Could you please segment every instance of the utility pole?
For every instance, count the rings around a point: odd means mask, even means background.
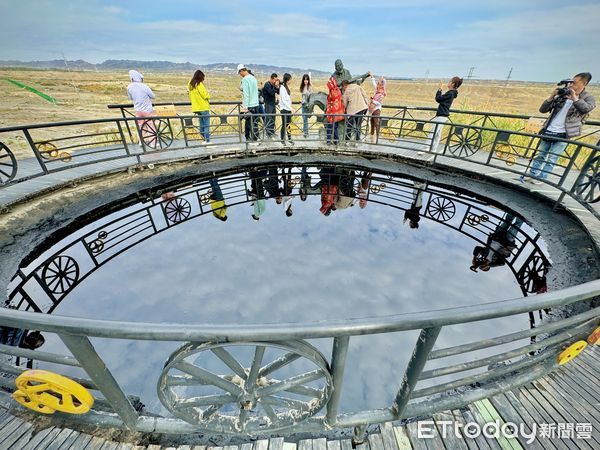
[[[473,66],[469,68],[469,73],[468,71],[467,79],[471,79],[473,76],[473,74],[475,67]]]
[[[509,82],[509,81],[511,78],[512,73],[513,69],[513,67],[511,67],[507,76],[506,81],[507,86]]]
[[[427,81],[429,77],[430,70],[428,68],[425,73],[425,80]]]

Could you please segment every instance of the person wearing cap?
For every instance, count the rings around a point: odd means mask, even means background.
[[[249,114],[245,122],[245,136],[247,141],[252,141],[253,144],[258,138],[257,120],[259,113],[258,83],[255,77],[250,73],[243,63],[237,65],[238,74],[242,77],[241,87],[242,93],[242,101],[241,112]]]
[[[151,89],[143,82],[143,75],[139,72],[135,70],[129,70],[129,77],[131,81],[127,88],[128,97],[132,100],[134,107],[136,117],[149,117],[154,115],[154,109],[152,104],[152,100],[155,96]],[[148,120],[137,121],[139,131],[140,143],[146,138],[145,142],[150,145],[154,144],[148,139],[156,139],[156,135],[154,123]],[[147,132],[151,137],[146,136],[142,136],[142,129],[145,135]]]

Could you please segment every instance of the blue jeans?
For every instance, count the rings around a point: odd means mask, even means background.
[[[338,132],[339,122],[334,122],[332,123],[328,123],[327,126],[327,143],[330,144],[337,144],[339,140]]]
[[[542,138],[539,145],[538,152],[531,166],[530,175],[534,177],[537,176],[541,179],[546,179],[552,171],[555,164],[566,148],[568,144],[568,142],[556,141],[546,138]]]
[[[309,131],[309,126],[308,122],[309,118],[309,111],[307,105],[302,104],[302,108],[303,128],[303,133],[304,137],[308,137]]]
[[[210,111],[200,111],[195,113],[199,116],[200,123],[199,132],[204,138],[206,143],[210,142]]]

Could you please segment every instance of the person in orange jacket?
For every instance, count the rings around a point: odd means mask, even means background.
[[[332,76],[327,83],[327,87],[329,91],[327,98],[326,110],[327,124],[327,144],[337,144],[339,141],[338,130],[339,122],[344,121],[344,106],[342,98],[342,93],[338,86],[334,77]]]

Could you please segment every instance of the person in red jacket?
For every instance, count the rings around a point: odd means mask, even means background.
[[[327,144],[336,144],[339,142],[338,131],[339,122],[344,120],[344,106],[342,98],[342,94],[334,77],[332,76],[327,83],[327,87],[329,91],[327,98],[326,112],[327,120]]]

